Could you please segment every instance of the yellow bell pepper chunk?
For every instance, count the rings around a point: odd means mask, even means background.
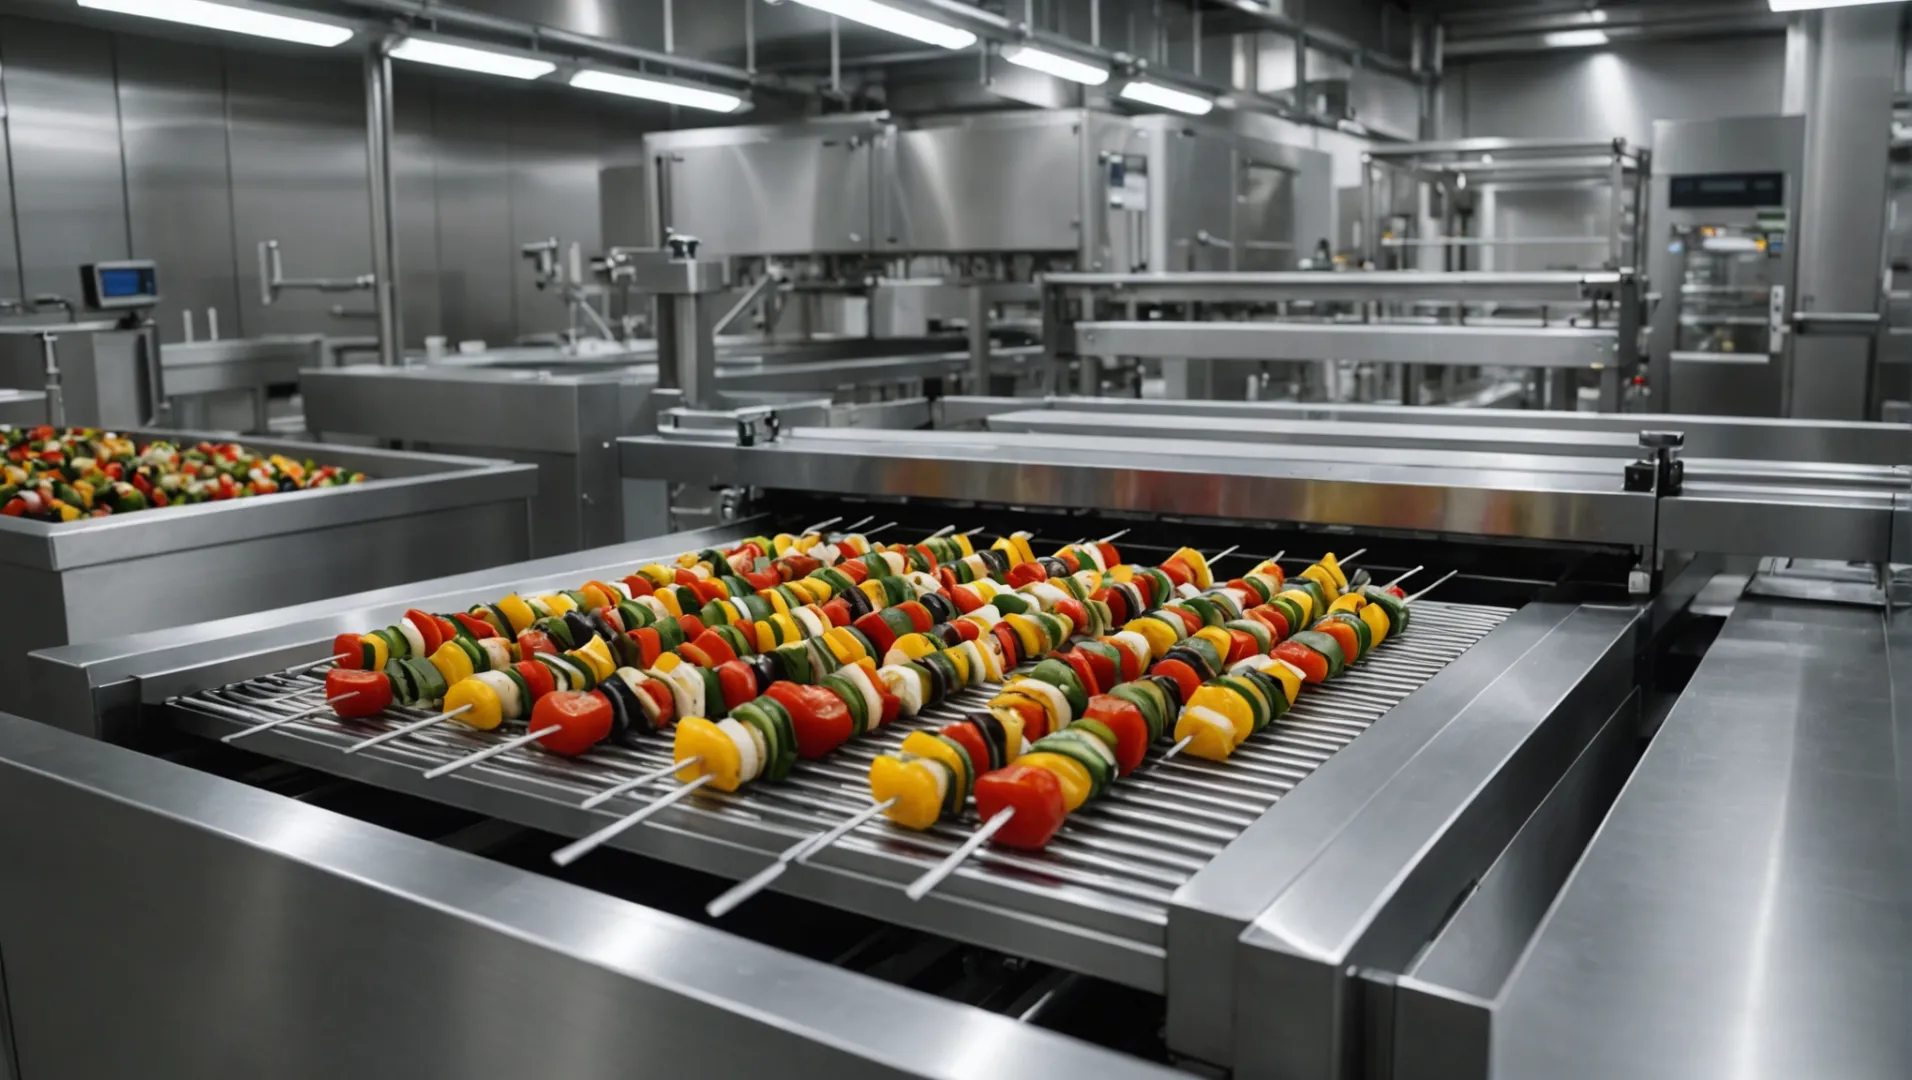
[[[968,794],[974,781],[974,763],[966,761],[964,756],[940,738],[930,732],[918,730],[906,737],[900,748],[902,752],[940,763],[949,769],[952,777],[959,790],[959,805],[967,800]]]
[[[1233,745],[1240,745],[1253,731],[1253,711],[1250,703],[1231,688],[1210,684],[1198,689],[1186,705],[1185,711],[1201,708],[1210,710],[1228,720],[1233,729]]]
[[[1278,681],[1282,688],[1289,705],[1293,705],[1297,699],[1304,680],[1304,675],[1285,662],[1278,662],[1265,669],[1265,673]]]
[[[1207,760],[1224,761],[1231,755],[1236,743],[1232,721],[1210,709],[1191,707],[1181,711],[1174,733],[1175,741],[1190,740],[1185,753]]]
[[[1290,589],[1277,594],[1279,597],[1288,599],[1300,607],[1304,623],[1310,623],[1314,622],[1313,598],[1306,590]]]
[[[776,647],[777,641],[769,619],[757,620],[753,625],[756,646],[759,653],[768,653]]]
[[[617,663],[610,652],[609,647],[603,638],[594,636],[587,644],[570,652],[566,655],[584,660],[591,669],[596,681],[600,683],[610,678],[617,668]]]
[[[928,829],[940,819],[943,802],[931,762],[915,759],[905,759],[886,754],[876,757],[872,762],[868,778],[872,799],[879,803],[894,800],[884,814],[892,821],[907,828],[919,830]]]
[[[369,644],[373,647],[374,661],[367,669],[375,671],[383,671],[389,660],[389,644],[379,635],[367,634],[360,637],[361,643]]]
[[[568,596],[561,594],[553,594],[546,598],[547,606],[551,609],[554,616],[559,616],[577,609],[576,603]]]
[[[1344,572],[1341,568],[1336,557],[1333,553],[1327,553],[1319,563],[1335,579],[1337,590],[1345,590],[1348,585],[1348,580]]]
[[[1140,634],[1148,643],[1152,660],[1158,660],[1172,648],[1178,640],[1173,629],[1160,620],[1152,618],[1138,618],[1129,622],[1123,629]]]
[[[673,760],[687,763],[675,774],[681,782],[688,783],[706,775],[714,777],[709,786],[725,792],[736,791],[741,784],[741,755],[736,744],[715,723],[700,717],[679,718],[676,726],[673,747]]]
[[[1045,769],[1055,775],[1060,783],[1064,798],[1066,811],[1073,812],[1087,800],[1092,789],[1091,777],[1083,765],[1071,758],[1051,752],[1036,752],[1025,755],[1018,759],[1017,764]]]
[[[953,538],[963,558],[974,554],[974,549],[969,537],[965,534],[958,533]]]
[[[1358,611],[1359,617],[1370,627],[1372,644],[1377,646],[1386,640],[1391,628],[1388,617],[1384,609],[1375,604],[1367,604]]]
[[[1216,647],[1220,657],[1225,661],[1233,648],[1233,641],[1226,629],[1216,626],[1205,626],[1191,636],[1205,640]]]
[[[470,678],[475,672],[470,657],[456,643],[446,642],[428,659],[444,678],[448,686],[456,686],[462,681]]]
[[[509,622],[514,634],[521,633],[530,627],[536,620],[536,616],[527,602],[515,593],[502,598],[496,605]]]
[[[465,710],[452,719],[475,729],[488,731],[497,729],[503,721],[502,705],[494,689],[482,680],[467,677],[451,685],[445,697],[444,708],[447,712]]]
[[[1354,593],[1338,596],[1329,606],[1329,613],[1343,610],[1357,613],[1368,604],[1366,598]]]
[[[1198,589],[1206,589],[1214,583],[1213,574],[1204,556],[1191,548],[1184,547],[1175,552],[1170,559],[1180,558],[1193,570],[1194,583]]]
[[[1334,575],[1319,564],[1310,566],[1302,571],[1299,576],[1314,581],[1321,586],[1326,595],[1333,597],[1338,595],[1342,591],[1342,587],[1336,583]]]

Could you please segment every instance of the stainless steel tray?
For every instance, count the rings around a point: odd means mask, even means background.
[[[1074,816],[1048,849],[1038,854],[986,848],[920,904],[907,901],[901,888],[954,849],[974,829],[974,822],[946,823],[920,835],[875,821],[780,879],[777,889],[1159,993],[1165,989],[1167,912],[1174,893],[1315,769],[1507,619],[1509,609],[1423,601],[1408,633],[1387,643],[1341,681],[1307,688],[1294,710],[1223,763],[1153,760]],[[342,747],[415,716],[394,714],[374,722],[347,724],[328,718],[299,720],[244,741],[258,752],[556,833],[581,836],[671,790],[668,779],[586,812],[578,803],[638,773],[667,763],[670,743],[661,736],[640,748],[599,749],[580,759],[563,759],[534,749],[516,750],[442,779],[425,780],[424,771],[505,737],[444,726],[349,757]],[[611,842],[618,847],[732,877],[746,877],[798,838],[827,829],[868,804],[864,777],[869,761],[915,729],[941,726],[982,701],[979,688],[942,707],[851,744],[826,761],[802,763],[789,780],[728,795],[699,793]],[[255,679],[168,702],[180,726],[211,737],[312,708],[322,697],[321,675],[311,672]]]

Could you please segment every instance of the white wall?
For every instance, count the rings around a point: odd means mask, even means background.
[[[1598,50],[1559,50],[1536,55],[1449,65],[1444,81],[1443,136],[1549,137],[1600,139],[1617,135],[1650,146],[1652,122],[1657,119],[1701,119],[1779,113],[1784,70],[1784,36],[1775,34],[1750,37],[1649,42]]]

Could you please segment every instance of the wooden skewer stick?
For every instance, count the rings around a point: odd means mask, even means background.
[[[935,867],[920,877],[905,890],[908,898],[913,901],[919,901],[950,875],[984,843],[1014,817],[1015,811],[1013,806],[1000,811],[992,817],[954,852]]]
[[[840,531],[844,533],[852,533],[857,529],[875,519],[875,515],[868,515],[862,519],[845,527]]]
[[[1425,568],[1424,566],[1417,566],[1402,574],[1391,582],[1387,583],[1383,588],[1398,586],[1403,581],[1411,577]]]
[[[886,530],[896,526],[899,523],[891,521],[884,524],[868,530],[864,534],[866,537]]]
[[[780,877],[792,863],[800,861],[829,846],[851,831],[894,805],[896,799],[892,798],[868,807],[826,832],[805,838],[783,851],[774,862],[712,900],[705,908],[711,918],[720,918],[758,893]]]
[[[1234,545],[1211,557],[1204,557],[1205,562],[1212,564],[1233,554],[1239,550],[1240,545]]]
[[[424,773],[424,779],[434,779],[527,745],[547,735],[558,733],[562,728],[558,725],[551,725],[508,740],[439,766]]]
[[[1158,760],[1158,764],[1164,763],[1180,754],[1192,741],[1195,736],[1191,735],[1183,738],[1176,743]]]
[[[343,752],[347,754],[354,754],[366,749],[389,742],[458,716],[467,711],[471,707],[467,705],[426,719],[409,723],[391,731],[374,736],[346,747]]]
[[[1368,549],[1362,548],[1344,557],[1340,557],[1337,561],[1339,565],[1345,565],[1352,562],[1366,553]]]
[[[1126,535],[1132,530],[1127,527],[1121,530],[1097,541],[1099,543],[1112,543],[1118,539]]]
[[[811,533],[819,531],[843,520],[843,515],[824,520],[802,530],[798,535],[807,535]]]
[[[1451,571],[1424,589],[1406,598],[1403,603],[1411,603],[1420,599],[1455,576],[1459,573],[1458,568]]]
[[[580,809],[591,809],[636,788],[673,774],[688,766],[701,763],[701,755],[696,755],[644,773],[588,798],[580,804]]]
[[[273,719],[225,736],[220,740],[224,743],[231,743],[243,738],[301,720],[316,716],[324,712],[334,704],[357,696],[357,691],[347,693],[329,698],[322,703],[309,709],[283,717]]]
[[[956,531],[956,527],[953,523],[943,527],[930,535],[929,539],[939,538],[950,534]]]
[[[569,865],[611,839],[698,790],[715,779],[715,775],[708,773],[662,796],[653,802],[623,818],[553,853],[553,862],[560,867]]]
[[[327,663],[336,662],[348,658],[349,654],[341,653],[322,659],[292,666],[284,670],[281,674],[288,676],[298,675]]]
[[[959,534],[966,537],[975,535],[984,531],[987,526],[979,526]]]

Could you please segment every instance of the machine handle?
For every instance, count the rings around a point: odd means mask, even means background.
[[[1839,334],[1846,335],[1869,336],[1875,332],[1883,322],[1883,316],[1876,312],[1833,312],[1795,311],[1792,315],[1793,326],[1801,333]]]
[[[279,285],[283,277],[282,258],[279,249],[279,243],[275,238],[258,242],[258,251],[262,306],[270,306],[276,301]]]

